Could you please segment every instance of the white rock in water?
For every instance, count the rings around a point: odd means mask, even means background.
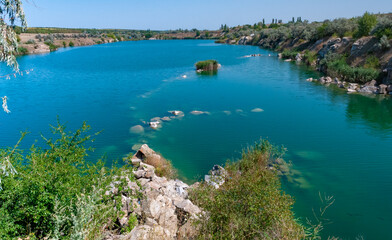
[[[243,113],[243,110],[241,109],[236,109],[236,111],[235,109],[236,113]]]
[[[178,110],[173,110],[175,111],[169,111],[169,113],[173,114],[175,116],[180,116],[185,114],[183,112]]]
[[[144,133],[144,129],[143,126],[139,125],[135,125],[137,126],[134,126],[130,128],[130,133],[136,134],[140,134]]]
[[[149,123],[150,127],[154,129],[158,128],[158,127],[160,123],[159,121],[154,121]]]
[[[255,108],[250,111],[256,113],[259,112],[263,112],[264,110],[260,108]]]
[[[223,111],[223,113],[225,113],[227,115],[231,115],[231,111]]]
[[[182,78],[185,78],[183,79],[187,78],[187,75],[182,75]]]

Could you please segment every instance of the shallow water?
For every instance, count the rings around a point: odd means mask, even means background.
[[[295,175],[288,179],[283,179],[284,188],[296,198],[295,212],[298,216],[312,218],[312,208],[317,210],[320,206],[319,193],[334,196],[336,201],[326,214],[331,223],[325,226],[324,236],[332,235],[352,239],[360,235],[368,239],[392,239],[392,234],[388,227],[392,225],[392,99],[388,97],[374,96],[349,95],[339,89],[306,82],[307,77],[317,77],[317,73],[291,63],[279,60],[274,53],[251,46],[232,46],[215,44],[211,41],[151,41],[125,42],[62,50],[53,53],[19,58],[21,69],[35,69],[29,74],[8,80],[0,77],[0,96],[8,95],[11,114],[0,113],[0,147],[15,145],[19,137],[19,131],[28,129],[31,133],[24,141],[24,147],[30,146],[42,134],[49,135],[49,124],[55,124],[57,116],[71,129],[75,129],[86,119],[95,131],[103,130],[94,143],[96,150],[89,158],[93,160],[105,154],[109,160],[120,159],[132,150],[132,145],[146,143],[172,161],[183,179],[189,182],[200,178],[215,164],[238,158],[242,148],[249,146],[262,137],[287,148],[286,159],[292,161]],[[129,128],[155,117],[170,116],[168,110],[182,110],[186,116],[162,123],[162,128],[153,130],[144,125],[144,133],[132,133]],[[196,74],[193,66],[196,61],[215,58],[223,65],[218,74],[210,76]],[[210,114],[196,115],[190,114],[192,110],[208,111]],[[264,56],[247,58],[241,56],[259,53]],[[10,71],[3,64],[0,75]],[[251,112],[256,108],[262,108],[263,112]]]

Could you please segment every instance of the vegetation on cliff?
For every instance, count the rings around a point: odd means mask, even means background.
[[[236,43],[256,45],[282,52],[282,58],[300,61],[313,66],[318,65],[318,69],[329,74],[343,78],[351,82],[358,82],[363,83],[375,79],[382,81],[385,76],[384,71],[389,60],[392,56],[390,52],[392,37],[392,14],[371,14],[366,12],[363,16],[348,19],[342,18],[320,22],[310,22],[299,18],[287,23],[277,20],[268,25],[261,22],[254,25],[249,25],[227,28],[219,42]],[[328,53],[333,53],[338,56],[330,62],[326,62],[325,58]],[[372,57],[379,58],[379,64],[375,65],[368,64],[368,59]]]

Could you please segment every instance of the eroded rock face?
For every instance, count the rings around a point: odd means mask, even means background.
[[[324,58],[327,53],[332,52],[336,52],[340,47],[345,46],[349,43],[349,40],[346,38],[340,39],[342,38],[333,38],[328,41],[327,44],[323,45],[322,49],[318,52],[321,58]]]
[[[247,45],[251,43],[253,39],[253,37],[251,36],[244,36],[240,38],[238,42],[238,45]]]
[[[385,84],[390,85],[392,84],[392,58],[390,58],[386,68],[387,75],[384,81]]]

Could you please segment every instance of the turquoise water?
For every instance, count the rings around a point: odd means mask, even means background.
[[[324,236],[332,235],[352,239],[360,235],[368,239],[392,239],[392,232],[388,229],[392,224],[392,99],[378,96],[349,95],[339,89],[306,82],[307,77],[317,77],[317,73],[268,55],[274,53],[251,46],[235,46],[215,44],[211,41],[188,41],[151,41],[125,42],[78,48],[70,48],[53,53],[19,58],[21,69],[35,69],[30,74],[9,79],[0,78],[0,96],[8,95],[11,114],[0,113],[0,147],[14,145],[19,137],[19,131],[27,130],[32,133],[24,140],[24,147],[30,146],[42,134],[49,134],[49,124],[55,124],[57,116],[71,129],[75,129],[86,119],[95,131],[103,130],[94,143],[96,150],[89,158],[94,159],[105,154],[110,159],[120,159],[132,150],[132,145],[146,143],[172,161],[184,180],[192,182],[208,172],[214,164],[238,158],[242,148],[249,146],[262,137],[276,144],[283,144],[288,150],[286,158],[292,162],[295,175],[289,179],[282,179],[286,191],[296,198],[295,210],[298,216],[312,218],[312,208],[317,210],[320,206],[319,193],[334,196],[336,200],[325,216],[331,221],[325,227]],[[170,116],[168,110],[182,110],[186,116],[162,124],[162,128],[154,131],[146,126],[143,133],[137,134],[130,132],[131,127],[155,117]],[[196,75],[193,65],[196,61],[216,58],[223,66],[214,76]],[[210,114],[198,115],[190,114],[192,110],[208,111]],[[261,52],[262,57],[240,58],[242,56]],[[10,71],[3,64],[0,76]],[[264,112],[251,112],[255,108],[262,108]]]

